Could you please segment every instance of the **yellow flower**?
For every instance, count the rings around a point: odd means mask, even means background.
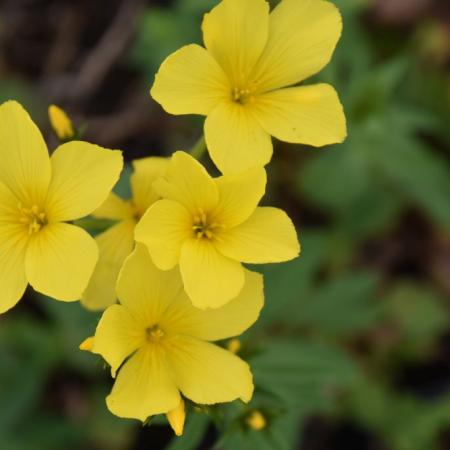
[[[235,173],[256,166],[265,166],[270,160],[273,152],[271,135],[284,142],[307,144],[317,147],[343,141],[346,136],[346,125],[344,113],[334,88],[326,84],[291,87],[317,73],[329,62],[342,31],[342,21],[338,10],[331,2],[319,0],[283,0],[269,15],[269,6],[266,0],[224,0],[209,13],[205,15],[202,28],[205,47],[190,45],[183,47],[167,58],[160,68],[150,94],[171,114],[197,114],[206,116],[205,135],[211,157],[222,173]]]
[[[246,421],[247,425],[252,429],[256,431],[260,431],[264,429],[266,427],[267,423],[267,422],[264,416],[260,411],[256,410],[255,410],[251,412],[251,414],[247,417]]]
[[[236,338],[232,338],[227,344],[227,349],[231,352],[235,354],[237,354],[241,349],[242,345],[240,340]]]
[[[71,142],[60,146],[50,158],[42,135],[25,110],[16,102],[10,101],[0,105],[0,312],[4,312],[13,307],[22,296],[28,283],[37,291],[63,301],[74,301],[79,299],[88,282],[98,258],[98,248],[93,238],[81,228],[65,223],[88,215],[103,202],[118,179],[123,163],[121,152],[108,150],[83,142]]]
[[[136,240],[146,245],[156,266],[163,270],[169,270],[179,264],[186,292],[195,306],[203,309],[208,307],[215,308],[222,306],[239,294],[244,284],[245,272],[241,262],[255,264],[286,261],[295,258],[300,250],[294,225],[281,209],[257,206],[265,191],[266,175],[264,168],[251,169],[238,175],[227,175],[214,179],[210,177],[202,165],[185,152],[176,152],[172,157],[166,175],[155,182],[154,187],[163,199],[153,204],[142,218],[135,231]]]
[[[171,412],[179,407],[182,395],[198,404],[212,404],[232,401],[239,398],[246,402],[251,399],[253,391],[252,375],[247,364],[235,355],[211,343],[241,334],[256,321],[263,304],[263,284],[261,275],[247,271],[245,285],[240,296],[221,309],[205,311],[194,308],[184,292],[178,270],[161,271],[154,266],[145,247],[139,244],[125,262],[117,282],[117,291],[120,303],[109,307],[104,313],[97,327],[91,352],[101,355],[111,367],[112,377],[118,376],[111,392],[106,400],[109,411],[122,418],[134,418],[145,421],[149,416]]]
[[[177,436],[181,436],[183,433],[186,415],[185,406],[185,402],[181,397],[179,405],[176,408],[169,411],[165,414],[170,425]],[[80,350],[85,351],[92,352],[94,347],[94,337],[89,337],[82,342],[79,347]]]
[[[160,198],[152,187],[152,182],[164,174],[169,162],[168,158],[151,157],[133,161],[134,172],[130,178],[132,194],[131,200],[124,200],[112,192],[107,200],[92,214],[94,217],[119,221],[106,231],[96,237],[100,253],[98,262],[88,286],[82,297],[81,302],[88,310],[102,310],[116,302],[115,284],[121,267],[126,258],[132,251],[134,247],[134,229],[140,218],[150,205]]]
[[[70,119],[64,110],[55,105],[50,105],[48,111],[49,119],[52,127],[54,131],[58,138],[62,141],[70,139],[75,136],[75,131],[72,123]]]

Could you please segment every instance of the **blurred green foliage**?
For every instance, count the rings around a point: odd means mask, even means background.
[[[318,224],[301,224],[302,257],[287,264],[265,267],[266,305],[259,322],[242,337],[241,355],[251,363],[257,390],[250,405],[235,403],[202,411],[190,410],[184,436],[171,441],[167,450],[194,450],[200,448],[212,423],[218,429],[214,450],[288,450],[301,447],[303,426],[314,416],[328,417],[331,421],[349,420],[375,434],[388,450],[438,450],[438,436],[450,427],[450,382],[436,388],[440,395],[425,395],[397,384],[404,367],[425,363],[433,358],[443,335],[449,332],[449,307],[444,288],[430,270],[420,275],[397,272],[384,264],[374,263],[364,255],[367,244],[399,239],[409,227],[408,215],[416,214],[436,236],[447,236],[450,228],[450,127],[450,102],[444,102],[449,75],[437,66],[425,67],[415,31],[409,38],[384,36],[366,23],[368,6],[364,1],[338,0],[344,16],[344,34],[331,64],[313,81],[329,82],[337,88],[346,111],[350,135],[343,145],[317,150],[278,144],[280,158],[288,159],[290,168],[287,178],[281,161],[270,164],[272,179],[292,182],[291,212],[305,208],[320,219]],[[0,447],[9,450],[131,449],[137,423],[118,419],[108,413],[103,400],[111,385],[107,371],[96,358],[75,350],[80,342],[94,331],[97,317],[81,310],[78,304],[61,304],[39,297],[34,304],[37,310],[20,309],[1,319],[0,380]],[[136,42],[127,60],[149,84],[163,58],[182,45],[200,41],[200,18],[216,1],[176,0],[171,7],[148,7],[141,16]],[[0,85],[0,97],[28,97],[30,87],[19,81]],[[269,425],[262,431],[249,430],[244,419],[253,408],[266,416]],[[286,200],[275,189],[267,195],[278,204]],[[118,189],[127,195],[127,170]],[[151,423],[153,427],[166,426],[163,418]],[[146,448],[155,449],[150,439]]]

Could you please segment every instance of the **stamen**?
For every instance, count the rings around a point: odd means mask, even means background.
[[[243,89],[234,87],[232,91],[232,98],[234,102],[241,104],[245,104],[251,102],[254,98],[252,90],[247,88]]]
[[[22,203],[18,203],[18,207],[20,214],[19,223],[26,225],[28,225],[28,232],[30,235],[36,233],[42,229],[47,223],[46,215],[37,205],[33,205],[31,208],[27,208],[23,207]]]
[[[147,340],[151,341],[152,342],[158,341],[164,337],[165,336],[165,332],[160,328],[158,324],[156,324],[152,326],[147,328],[146,331]]]
[[[199,239],[205,238],[210,240],[216,237],[216,230],[224,226],[216,222],[209,223],[209,219],[206,213],[201,209],[199,209],[198,213],[194,216],[192,229],[193,229],[195,236]]]

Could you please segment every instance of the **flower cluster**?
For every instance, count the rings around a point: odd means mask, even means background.
[[[52,125],[62,144],[50,157],[41,134],[24,109],[13,100],[0,106],[0,275],[0,313],[9,310],[20,300],[28,283],[41,293],[62,301],[80,301],[87,309],[104,311],[93,336],[82,343],[80,348],[102,356],[110,367],[115,383],[106,401],[110,411],[117,416],[147,421],[153,415],[165,413],[176,434],[182,434],[187,402],[204,406],[237,400],[249,403],[254,389],[250,367],[230,346],[227,350],[215,342],[239,336],[257,320],[264,303],[263,277],[243,265],[285,262],[299,256],[300,248],[295,227],[282,209],[258,205],[266,192],[267,175],[264,167],[272,157],[272,136],[287,142],[321,146],[342,141],[346,135],[345,117],[336,93],[330,85],[295,86],[328,64],[342,28],[339,12],[331,3],[321,0],[282,0],[271,13],[266,0],[222,0],[203,20],[204,47],[189,44],[168,57],[157,74],[150,94],[171,114],[204,114],[206,148],[222,175],[214,179],[193,155],[179,150],[169,158],[151,157],[134,161],[131,180],[132,199],[123,199],[111,192],[123,167],[122,153],[73,139],[80,137],[65,112],[53,105],[48,109]],[[73,222],[86,216],[110,221],[112,225],[94,238]],[[261,430],[267,423],[258,411],[249,416],[248,426]]]

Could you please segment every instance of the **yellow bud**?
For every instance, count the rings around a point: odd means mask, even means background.
[[[166,416],[173,430],[177,436],[181,436],[183,433],[184,426],[186,414],[185,409],[185,404],[182,398],[178,406],[178,407],[168,412]]]
[[[86,339],[79,345],[79,349],[83,351],[92,351],[94,344],[94,337],[90,337]]]
[[[231,352],[235,354],[237,354],[241,348],[242,345],[241,344],[240,340],[236,338],[234,338],[230,340],[227,345],[227,349]]]
[[[259,431],[265,428],[267,424],[266,420],[262,413],[257,410],[255,410],[247,417],[246,422],[249,427],[254,430]]]
[[[55,105],[49,105],[48,113],[51,125],[54,131],[60,140],[64,140],[69,139],[74,137],[75,133],[74,128],[70,119],[64,110]]]

